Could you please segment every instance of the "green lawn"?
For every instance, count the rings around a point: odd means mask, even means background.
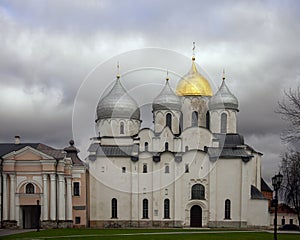
[[[83,239],[87,240],[91,239],[112,240],[122,239],[129,240],[157,240],[161,239],[168,240],[195,240],[201,239],[208,240],[212,239],[217,240],[261,240],[273,239],[273,234],[265,232],[233,232],[224,230],[217,230],[216,232],[209,230],[196,230],[174,229],[166,229],[162,230],[156,229],[54,229],[50,230],[43,230],[39,232],[30,232],[19,234],[3,237],[0,239],[65,239]],[[278,240],[291,240],[300,239],[300,234],[278,234]]]

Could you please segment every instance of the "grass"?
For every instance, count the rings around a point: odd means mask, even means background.
[[[200,240],[198,239],[208,240],[212,239],[217,240],[262,240],[273,239],[273,234],[265,232],[251,232],[235,231],[237,232],[219,230],[215,231],[208,230],[166,229],[160,230],[162,229],[52,229],[50,230],[43,230],[39,232],[30,232],[18,234],[3,237],[0,239],[40,239],[65,239],[63,240],[72,239],[81,239],[88,240],[92,239],[111,240],[118,240],[122,239],[127,240],[158,240],[162,239],[167,240]],[[300,234],[278,234],[278,240],[293,240],[300,239]]]

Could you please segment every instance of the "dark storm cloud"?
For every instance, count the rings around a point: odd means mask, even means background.
[[[191,53],[191,42],[197,41],[196,60],[214,80],[213,86],[220,85],[222,68],[226,68],[227,84],[240,101],[238,120],[240,132],[245,135],[246,141],[264,153],[263,172],[268,178],[277,166],[279,154],[286,148],[280,143],[280,135],[285,123],[274,112],[278,102],[283,96],[283,90],[298,85],[300,75],[299,62],[300,50],[297,46],[300,36],[298,8],[300,3],[296,1],[147,1],[57,1],[9,1],[3,0],[0,5],[0,93],[2,97],[0,112],[1,116],[0,137],[1,141],[10,141],[15,134],[24,135],[25,139],[45,142],[57,146],[64,146],[71,136],[72,109],[77,90],[85,77],[98,63],[123,52],[148,46],[172,49],[189,57]],[[98,79],[104,83],[112,79]]]

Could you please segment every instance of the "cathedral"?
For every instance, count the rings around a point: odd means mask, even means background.
[[[117,75],[114,85],[106,96],[100,99],[96,111],[97,115],[96,126],[98,136],[92,138],[86,161],[89,171],[89,192],[88,196],[89,206],[89,227],[226,227],[237,228],[259,226],[270,226],[268,207],[268,201],[261,192],[261,154],[245,143],[242,135],[237,132],[238,100],[226,85],[225,75],[217,92],[213,94],[209,81],[198,71],[193,57],[191,63],[191,69],[180,79],[175,90],[172,89],[167,78],[163,87],[152,103],[153,121],[154,125],[153,129],[141,128],[140,109],[135,99],[123,87],[121,75]]]
[[[237,132],[237,120],[239,109],[238,100],[229,89],[224,75],[217,92],[213,93],[209,82],[198,70],[193,56],[191,63],[191,68],[179,81],[175,90],[171,88],[168,76],[159,94],[152,101],[153,128],[141,128],[141,112],[136,101],[123,86],[122,77],[118,74],[109,92],[99,100],[96,111],[96,136],[92,137],[86,158],[83,162],[78,156],[78,151],[73,141],[63,149],[55,149],[41,143],[20,143],[20,137],[16,136],[15,143],[0,143],[1,179],[1,228],[56,228],[75,227],[79,228],[142,227],[219,227],[238,228],[270,226],[269,201],[263,194],[266,190],[270,196],[273,191],[261,186],[266,185],[261,176],[261,162],[262,154],[246,144],[242,135]]]

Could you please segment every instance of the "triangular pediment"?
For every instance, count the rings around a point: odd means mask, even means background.
[[[30,160],[34,161],[35,159],[36,161],[43,160],[56,160],[51,156],[46,154],[36,149],[29,146],[27,146],[23,148],[16,151],[13,151],[3,156],[3,159],[6,160],[21,160],[19,161],[26,160],[26,161]]]

